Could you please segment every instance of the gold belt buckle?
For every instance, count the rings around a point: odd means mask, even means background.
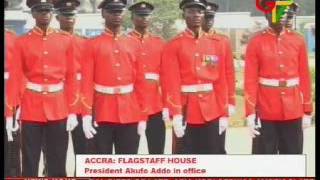
[[[45,94],[49,93],[49,86],[45,85],[43,85],[42,88],[42,93]]]
[[[286,80],[283,80],[279,81],[279,87],[287,87],[287,81]]]
[[[114,93],[116,94],[120,94],[121,90],[118,86],[117,88],[114,88]]]

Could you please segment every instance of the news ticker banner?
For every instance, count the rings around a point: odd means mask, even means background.
[[[76,155],[76,177],[306,177],[306,155]]]

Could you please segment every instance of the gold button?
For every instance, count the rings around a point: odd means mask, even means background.
[[[45,95],[49,93],[45,91],[46,92],[41,93]]]
[[[119,53],[119,50],[116,50],[113,52],[118,53]]]
[[[43,38],[44,41],[48,39],[47,38]]]
[[[277,52],[280,54],[283,54],[283,52],[281,51]]]
[[[115,66],[118,67],[120,66],[120,63],[116,63]]]
[[[199,41],[197,40],[195,41],[196,45]]]
[[[196,67],[196,71],[197,69],[199,72],[200,68],[201,67]]]
[[[117,77],[118,81],[119,80],[123,79],[121,77]]]
[[[115,41],[119,40],[117,39],[119,38],[114,38]]]
[[[204,96],[201,94],[199,94],[198,97],[202,98]]]
[[[48,65],[44,65],[44,68],[48,68]]]
[[[195,56],[198,57],[199,55],[199,53],[195,53]]]
[[[141,53],[142,56],[145,56],[147,54],[145,53]]]
[[[280,66],[279,64],[280,68],[284,68],[284,64],[280,64]]]
[[[49,53],[46,51],[44,51],[43,54],[47,55]]]
[[[143,39],[141,42],[144,43]]]
[[[281,95],[285,95],[285,92],[281,92]]]

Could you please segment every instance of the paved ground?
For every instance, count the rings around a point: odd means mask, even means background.
[[[251,140],[248,133],[246,128],[242,127],[235,128],[229,128],[226,138],[226,148],[229,154],[250,154]],[[306,130],[305,133],[304,150],[304,154],[307,154],[307,176],[315,176],[315,128],[313,127]],[[73,149],[71,141],[70,142],[68,151],[67,164],[67,172],[68,176],[73,176],[74,168],[74,160],[75,158],[73,153]],[[168,127],[167,132],[165,150],[165,154],[171,154],[171,142],[172,136],[171,129]],[[146,139],[142,138],[140,142],[139,150],[139,154],[148,154],[146,143]],[[39,174],[40,176],[43,166],[41,157],[40,163]]]

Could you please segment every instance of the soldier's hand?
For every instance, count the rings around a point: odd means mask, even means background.
[[[307,129],[307,128],[311,127],[312,121],[312,116],[310,115],[304,114],[302,118],[302,127],[303,129]]]
[[[255,121],[256,115],[254,114],[252,114],[248,116],[247,119],[247,125],[249,129],[250,136],[253,138],[255,138],[255,137],[260,135],[260,132],[256,129],[261,128],[261,123],[260,118],[257,119],[257,123],[255,123]]]
[[[228,119],[230,118],[226,117],[220,117],[219,120],[219,135],[220,135],[228,128],[229,120]]]
[[[92,125],[92,116],[90,115],[85,115],[83,118],[83,130],[85,135],[87,139],[89,139],[93,138],[96,133],[97,133],[93,126]]]
[[[183,125],[183,116],[181,115],[175,115],[173,118],[173,127],[175,135],[179,138],[183,137],[185,133],[186,125]]]
[[[70,114],[68,117],[67,121],[66,128],[67,131],[71,131],[74,130],[74,129],[78,124],[77,116],[74,114]]]
[[[231,104],[229,104],[228,107],[229,117],[235,114],[236,110],[235,106]]]
[[[137,132],[141,137],[144,136],[145,136],[146,125],[146,121],[139,121],[137,128]]]
[[[12,133],[18,130],[19,128],[19,126],[17,122],[15,126],[13,124],[13,117],[7,117],[6,120],[6,127],[7,137],[9,142],[13,141],[13,137]]]
[[[169,109],[167,108],[163,108],[162,111],[162,118],[164,122],[168,122],[170,119],[169,113]]]

